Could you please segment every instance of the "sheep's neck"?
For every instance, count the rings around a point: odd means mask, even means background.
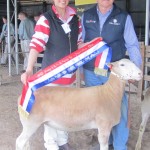
[[[112,85],[110,86],[118,87],[118,85],[122,87],[123,89],[125,86],[126,81],[121,79],[121,78],[111,73],[109,77],[109,79],[107,83],[110,84]]]
[[[104,84],[105,89],[108,90],[109,93],[111,98],[113,98],[115,100],[121,99],[123,95],[125,88],[125,81],[116,76],[112,74],[111,73],[108,81],[108,82],[105,83],[107,84]]]

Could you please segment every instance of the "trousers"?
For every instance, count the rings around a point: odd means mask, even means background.
[[[30,40],[21,40],[21,49],[23,54],[24,60],[23,69],[26,70],[28,62],[29,53],[30,47],[29,49]]]
[[[129,129],[127,123],[128,125],[128,102],[126,94],[124,93],[122,100],[121,109],[121,114],[120,123],[113,127],[111,133],[111,135],[109,141],[110,144],[113,144],[114,150],[127,150],[127,143],[129,135]],[[109,73],[107,77],[103,76],[97,75],[92,71],[90,71],[86,69],[84,69],[84,77],[85,85],[88,87],[93,86],[102,85],[106,83],[109,77]]]
[[[4,51],[2,55],[1,62],[2,64],[6,64],[8,60],[8,55],[9,57],[8,53],[9,55],[8,46],[8,39],[9,38],[5,37],[5,47]],[[15,54],[14,51],[15,53],[14,44],[15,41],[14,36],[10,36],[10,48],[11,58],[14,63],[15,63]]]
[[[64,131],[57,130],[45,124],[44,127],[44,141],[45,141],[44,145],[47,150],[59,150],[59,146],[61,146],[67,143],[68,141],[68,133]],[[61,86],[63,85],[54,84],[50,84],[47,86]],[[65,85],[67,86],[62,86],[64,87],[68,87],[73,85]]]
[[[44,145],[47,150],[59,150],[59,146],[61,146],[67,143],[68,141],[68,133],[64,131],[57,130],[45,124],[44,127],[44,141],[45,141]]]

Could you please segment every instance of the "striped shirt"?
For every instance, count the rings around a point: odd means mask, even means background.
[[[50,27],[49,21],[42,15],[38,21],[35,27],[35,33],[32,37],[31,43],[30,44],[30,48],[33,49],[34,49],[39,52],[42,52],[45,48],[46,43],[47,43],[51,32]],[[56,15],[62,22],[66,23],[70,24],[69,23],[73,17],[76,13],[76,11],[72,8],[68,6],[67,6],[66,10],[68,14],[68,16],[67,20],[63,20],[59,15],[57,11],[55,6],[53,4],[52,9]],[[82,40],[82,30],[80,20],[78,24],[79,28],[78,38],[78,42],[79,44]]]

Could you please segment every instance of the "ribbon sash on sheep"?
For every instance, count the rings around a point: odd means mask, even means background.
[[[22,95],[19,105],[20,103],[19,109],[20,113],[26,115],[24,116],[28,116],[30,112],[35,101],[34,92],[35,91],[40,88],[49,84],[65,75],[74,71],[79,67],[91,60],[95,57],[101,53],[105,53],[103,54],[107,57],[102,57],[103,59],[99,61],[101,64],[101,61],[103,65],[98,65],[101,67],[106,70],[108,69],[106,65],[106,63],[110,62],[111,61],[112,51],[110,47],[100,38],[97,38],[85,46],[79,49],[65,57],[51,65],[44,69],[38,72],[28,79],[26,86],[25,84],[22,91]]]

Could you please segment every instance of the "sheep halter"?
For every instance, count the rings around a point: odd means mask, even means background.
[[[107,51],[110,47],[104,42],[103,42],[101,38],[97,38],[85,46],[79,49],[65,57],[55,63],[40,71],[33,75],[28,81],[26,85],[24,85],[22,92],[22,97],[21,97],[19,109],[20,113],[27,117],[32,109],[32,107],[35,101],[34,92],[38,89],[53,82],[54,81],[69,73],[71,73],[76,70],[76,69],[92,59],[107,49]],[[111,48],[110,50],[110,55],[111,53]],[[110,60],[106,60],[109,62],[110,62]],[[109,57],[110,59],[112,58],[110,57]]]
[[[122,78],[124,77],[120,76],[111,70],[111,73],[122,80],[124,79]]]

